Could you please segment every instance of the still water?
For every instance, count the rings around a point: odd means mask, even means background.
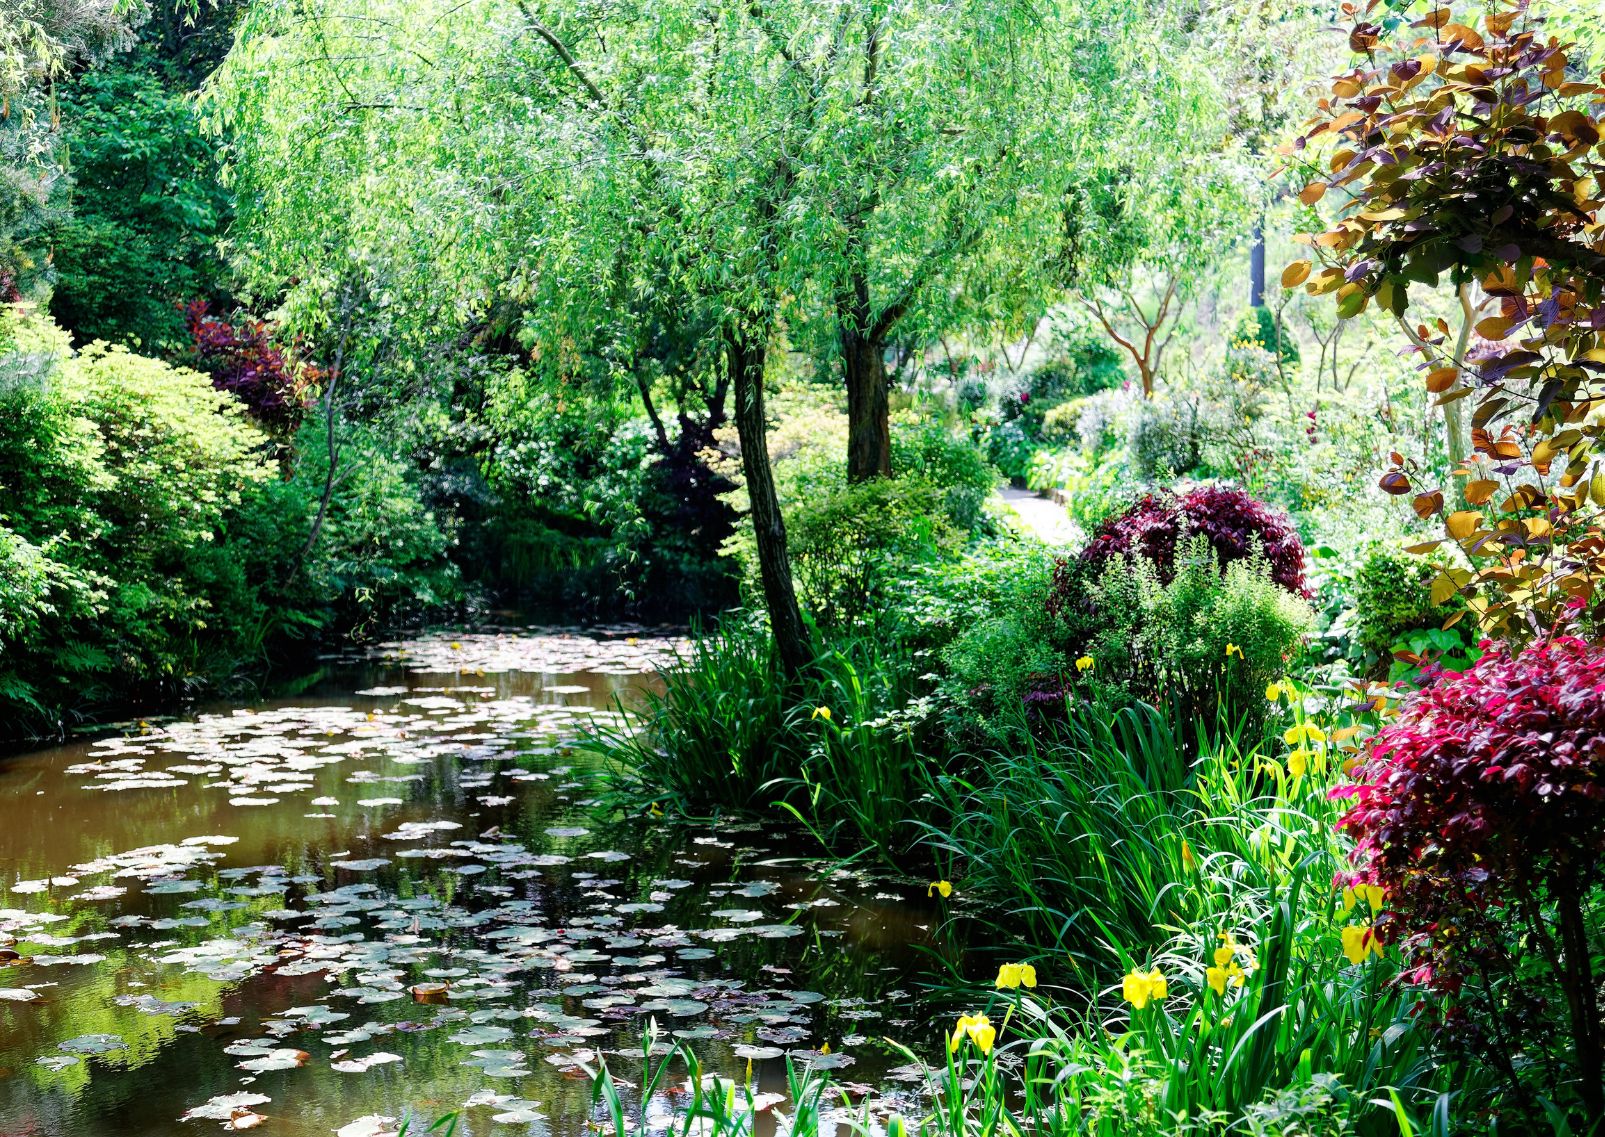
[[[533,629],[391,643],[369,660],[338,660],[294,698],[227,706],[0,761],[0,1137],[167,1137],[251,1128],[262,1135],[375,1137],[457,1112],[459,1134],[579,1135],[592,1115],[586,1067],[604,1057],[621,1081],[637,1080],[641,1034],[650,1022],[691,1045],[712,1071],[743,1077],[749,1060],[763,1100],[779,1100],[787,1055],[849,1082],[913,1077],[884,1039],[916,1035],[917,978],[937,913],[918,882],[821,863],[805,839],[777,824],[717,823],[689,828],[598,810],[598,762],[571,743],[649,685],[673,642],[626,629],[586,633]],[[673,1084],[645,1113],[664,1118],[679,1088]]]

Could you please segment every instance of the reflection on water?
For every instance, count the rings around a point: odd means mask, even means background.
[[[917,887],[800,859],[807,846],[776,826],[724,824],[689,832],[642,818],[606,818],[593,808],[595,760],[568,745],[582,727],[648,684],[668,642],[622,631],[613,635],[462,635],[388,645],[380,662],[339,661],[296,698],[235,707],[0,761],[0,1137],[190,1134],[249,1127],[266,1134],[389,1133],[408,1110],[425,1120],[462,1110],[459,1134],[580,1134],[590,1111],[584,1065],[604,1053],[625,1079],[649,1021],[693,1045],[713,1071],[740,1075],[750,1058],[760,1089],[779,1089],[787,1053],[850,1078],[883,1076],[893,1060],[880,1037],[906,1034],[913,1009],[909,978],[933,915]]]

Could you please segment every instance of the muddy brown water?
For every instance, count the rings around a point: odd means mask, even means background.
[[[649,1023],[693,1048],[711,1072],[745,1078],[781,1109],[787,1057],[854,1084],[909,1076],[887,1038],[923,1038],[917,983],[937,913],[918,882],[829,865],[799,835],[775,823],[679,826],[597,810],[598,760],[572,744],[586,727],[612,722],[616,701],[639,697],[672,643],[645,633],[538,630],[422,638],[386,646],[381,658],[334,660],[319,680],[293,697],[229,706],[0,760],[0,1137],[167,1137],[251,1128],[262,1135],[371,1137],[457,1113],[457,1134],[579,1135],[593,1115],[587,1070],[603,1059],[625,1084],[639,1081],[640,1040]],[[683,1099],[679,1073],[655,1099],[635,1105],[651,1130]]]

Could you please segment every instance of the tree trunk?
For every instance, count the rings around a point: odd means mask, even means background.
[[[888,379],[885,364],[885,344],[872,336],[862,333],[844,318],[840,335],[842,357],[848,400],[848,449],[847,472],[850,481],[859,482],[891,475],[891,447],[889,425]]]
[[[1262,218],[1255,222],[1251,235],[1249,300],[1251,308],[1263,308],[1266,280],[1266,245]]]
[[[768,452],[764,400],[765,345],[746,328],[738,327],[725,332],[725,352],[735,400],[735,423],[738,431],[765,604],[781,665],[787,676],[797,677],[811,660],[811,652],[795,594],[789,559],[784,521],[776,493]]]

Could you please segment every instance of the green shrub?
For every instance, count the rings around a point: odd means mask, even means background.
[[[972,440],[954,433],[938,423],[922,420],[895,423],[892,434],[892,465],[895,477],[920,479],[935,491],[950,524],[961,532],[972,533],[984,527],[986,502],[996,487],[997,473],[982,450]]]
[[[1140,560],[1115,560],[1099,575],[1084,578],[1085,603],[1066,613],[1062,632],[1065,658],[1093,658],[1092,684],[1106,697],[1168,707],[1179,720],[1252,733],[1266,720],[1265,688],[1286,674],[1314,620],[1308,604],[1273,581],[1269,566],[1259,557],[1230,563],[1222,574],[1206,541],[1197,537],[1177,559],[1174,579],[1164,585],[1150,563]]]
[[[1029,374],[1026,388],[1033,402],[1048,402],[1092,394],[1117,387],[1126,379],[1121,354],[1104,333],[1087,319],[1071,317],[1055,326],[1047,344],[1047,359]]]
[[[849,626],[872,620],[895,605],[891,586],[914,564],[931,562],[955,554],[963,538],[948,518],[942,487],[919,477],[900,477],[839,486],[792,505],[786,523],[792,566],[802,601],[813,618],[823,627]]]
[[[217,245],[231,214],[231,199],[219,183],[214,146],[203,135],[192,99],[168,89],[154,73],[151,51],[142,48],[79,76],[63,90],[62,107],[73,171],[72,214],[53,230],[55,281],[51,312],[81,342],[102,339],[172,356],[189,345],[181,305],[196,300],[217,298],[226,276]]]
[[[1287,327],[1269,307],[1259,306],[1245,310],[1232,328],[1228,341],[1229,349],[1238,345],[1257,346],[1279,359],[1285,369],[1297,369],[1300,357],[1298,344]]]
[[[1438,563],[1385,544],[1372,549],[1361,564],[1355,578],[1355,613],[1360,647],[1374,656],[1386,658],[1397,644],[1411,632],[1441,628],[1447,619],[1464,609],[1464,602],[1457,594],[1445,603],[1435,605],[1431,598],[1431,581],[1440,571]]]
[[[177,688],[233,657],[249,600],[206,566],[226,536],[227,518],[270,474],[261,455],[263,438],[228,396],[215,391],[202,375],[98,344],[72,358],[59,332],[41,322],[22,329],[17,342],[45,364],[37,381],[0,392],[0,522],[9,532],[6,557],[29,600],[12,600],[3,639],[7,697],[42,710]]]
[[[1078,425],[1084,402],[1082,398],[1073,398],[1053,406],[1044,414],[1041,430],[1041,436],[1044,442],[1056,445],[1067,444],[1078,439]]]
[[[1199,408],[1195,403],[1167,398],[1140,401],[1132,407],[1127,420],[1127,445],[1135,471],[1142,480],[1149,482],[1169,482],[1194,470],[1201,462],[1203,441]]]
[[[270,637],[301,638],[328,630],[360,634],[379,624],[417,616],[455,601],[462,595],[458,573],[446,555],[453,538],[449,527],[423,501],[414,477],[382,436],[359,424],[342,425],[337,488],[319,525],[316,520],[329,465],[323,422],[315,418],[302,427],[296,438],[296,457],[291,476],[263,483],[231,520],[231,540],[250,580],[262,582],[260,602]]]
[[[903,647],[875,636],[848,636],[829,641],[805,673],[792,682],[784,676],[763,623],[740,611],[730,614],[662,672],[663,691],[649,693],[623,730],[599,732],[593,742],[615,762],[615,786],[631,802],[653,801],[687,814],[733,808],[763,810],[783,801],[825,841],[901,847],[914,835],[903,823],[922,783],[914,772],[919,715],[906,710],[915,682],[913,660]]]

